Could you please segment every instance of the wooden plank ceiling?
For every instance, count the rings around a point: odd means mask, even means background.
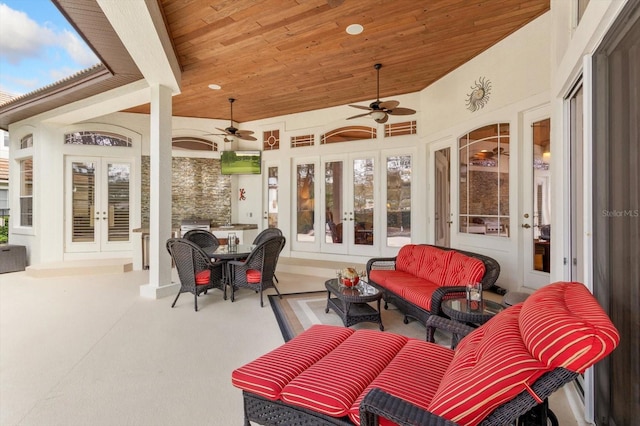
[[[173,98],[173,115],[229,119],[228,97],[235,97],[234,120],[240,122],[353,103],[365,104],[376,97],[376,76],[373,65],[380,62],[380,99],[388,100],[399,94],[419,91],[488,48],[548,10],[548,0],[227,0],[159,0],[182,70],[182,93]],[[347,25],[361,23],[365,31],[358,36],[345,33]],[[210,83],[220,84],[222,90],[215,91],[207,88]],[[129,111],[149,112],[148,105]],[[415,110],[419,105],[401,105]]]
[[[365,104],[376,97],[375,63],[380,63],[380,98],[387,101],[397,95],[421,90],[548,10],[550,0],[224,0],[159,0],[182,70],[182,93],[173,98],[173,111],[176,116],[201,117],[229,119],[228,97],[235,97],[234,120],[240,122],[352,103]],[[364,25],[364,33],[350,36],[344,29],[355,22]],[[207,86],[213,83],[223,86],[221,91],[210,90]],[[149,112],[148,104],[128,111]],[[418,105],[401,105],[416,109]]]

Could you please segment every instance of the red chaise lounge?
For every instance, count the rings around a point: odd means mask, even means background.
[[[524,302],[504,310],[484,325],[475,329],[433,315],[427,324],[447,327],[459,333],[468,333],[454,350],[432,343],[385,332],[316,325],[278,348],[233,371],[232,384],[243,390],[246,426],[251,421],[262,425],[325,424],[348,425],[358,424],[501,425],[508,424],[545,400],[554,391],[609,354],[619,343],[619,333],[586,287],[579,283],[562,282],[549,285],[535,292]]]

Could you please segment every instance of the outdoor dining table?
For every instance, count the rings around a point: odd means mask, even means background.
[[[231,268],[228,261],[237,260],[241,260],[247,258],[255,246],[246,244],[237,244],[230,250],[228,245],[220,245],[214,252],[210,254],[212,259],[216,262],[223,262],[223,281],[225,285],[224,296],[225,301],[227,297],[226,290],[226,286],[232,286],[231,273]]]

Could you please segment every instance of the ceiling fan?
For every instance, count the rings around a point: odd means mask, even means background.
[[[248,130],[241,130],[234,127],[233,116],[233,104],[235,100],[234,98],[229,98],[231,115],[230,113],[230,126],[224,129],[216,128],[218,130],[224,133],[219,134],[213,134],[211,135],[224,136],[224,142],[234,142],[235,138],[245,140],[252,141],[256,141],[257,139],[251,135],[255,132]]]
[[[388,115],[410,115],[416,113],[416,111],[412,109],[399,107],[399,102],[394,100],[388,101],[380,101],[379,90],[379,71],[382,66],[380,63],[373,65],[377,72],[377,94],[376,101],[371,103],[369,106],[353,105],[349,105],[349,106],[360,109],[368,110],[368,112],[350,117],[346,119],[351,119],[370,115],[378,123],[384,123],[388,121]]]

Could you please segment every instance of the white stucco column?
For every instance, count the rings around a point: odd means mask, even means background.
[[[170,88],[160,85],[151,85],[150,139],[150,216],[149,231],[150,235],[149,254],[150,265],[149,272],[149,283],[141,286],[140,291],[141,296],[155,299],[178,293],[179,284],[171,284],[171,261],[165,245],[167,240],[171,237],[172,219],[172,201],[171,197],[172,179],[172,158],[171,154],[172,140],[172,92]]]

